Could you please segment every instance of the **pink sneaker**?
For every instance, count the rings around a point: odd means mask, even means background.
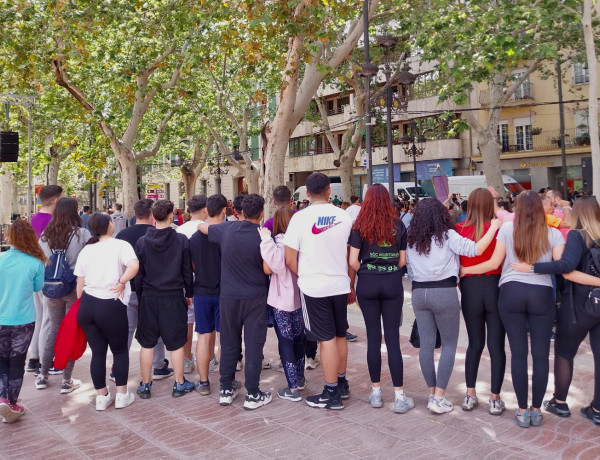
[[[23,415],[25,411],[24,407],[18,404],[13,404],[15,405],[0,406],[0,414],[3,415],[6,423],[14,423]],[[2,407],[8,407],[7,413],[1,413]]]

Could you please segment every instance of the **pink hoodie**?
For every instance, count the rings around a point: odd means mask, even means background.
[[[260,245],[261,255],[272,271],[267,301],[268,305],[283,311],[291,312],[297,310],[300,306],[299,290],[297,284],[297,275],[293,274],[287,267],[285,261],[285,246],[281,243],[285,234],[280,234],[275,236],[275,242],[270,235],[261,235],[262,240]]]

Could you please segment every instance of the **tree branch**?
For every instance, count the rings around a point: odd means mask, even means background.
[[[171,108],[157,127],[157,134],[153,144],[150,149],[143,150],[134,155],[135,160],[137,160],[153,156],[157,153],[160,148],[166,127],[168,123],[174,115],[175,110]]]

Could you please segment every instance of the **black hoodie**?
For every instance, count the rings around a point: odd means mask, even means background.
[[[185,289],[185,297],[193,298],[193,272],[188,239],[185,235],[177,233],[173,228],[169,227],[162,229],[151,227],[144,236],[137,241],[135,251],[139,260],[139,271],[135,279],[136,291],[139,298],[144,294],[156,296],[181,295]]]

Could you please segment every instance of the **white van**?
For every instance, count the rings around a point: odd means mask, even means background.
[[[297,188],[294,192],[292,196],[292,201],[294,202],[306,200],[310,200],[309,199],[306,193],[306,186],[303,185]],[[330,183],[331,191],[331,196],[332,201],[336,195],[340,201],[344,200],[342,187],[342,183]]]
[[[467,198],[470,193],[477,188],[487,188],[488,186],[485,174],[477,176],[452,176],[448,177],[449,193],[459,193],[463,198]],[[504,174],[502,177],[506,193],[512,195],[524,191],[524,189],[513,177]]]
[[[402,200],[409,201],[415,199],[415,189],[414,182],[395,182],[394,185],[395,195],[398,195]],[[417,191],[419,198],[423,198],[430,197],[430,196],[419,184]],[[368,185],[364,185],[363,190],[363,200],[367,190]],[[389,190],[388,182],[382,184]]]

